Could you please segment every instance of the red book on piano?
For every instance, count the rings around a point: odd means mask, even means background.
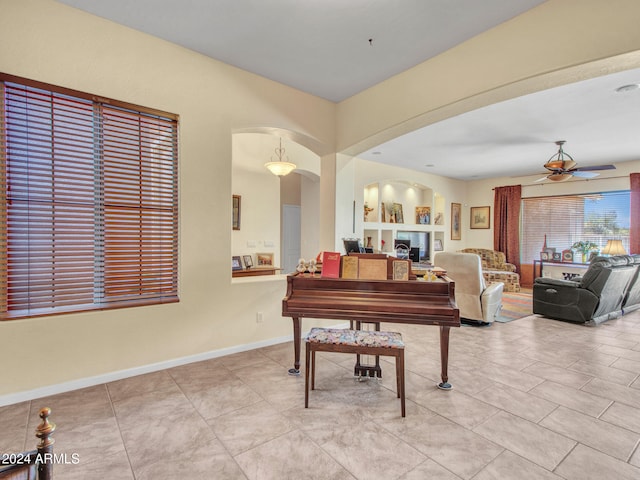
[[[341,254],[338,252],[328,252],[324,251],[322,257],[322,266],[321,277],[334,278],[339,278],[340,276]]]

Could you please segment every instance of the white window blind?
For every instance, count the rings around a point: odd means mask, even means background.
[[[630,191],[617,191],[591,194],[529,198],[523,199],[521,237],[521,263],[531,264],[535,258],[539,260],[546,236],[547,247],[555,248],[557,253],[570,249],[574,243],[581,241],[594,243],[601,252],[609,239],[621,239],[626,251],[629,252],[630,206]]]
[[[0,303],[0,320],[39,315],[177,301],[177,116],[154,111],[5,75],[0,75],[2,91],[0,126],[1,209],[3,222],[0,226],[2,284]]]

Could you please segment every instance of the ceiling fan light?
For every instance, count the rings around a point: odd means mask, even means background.
[[[572,174],[570,173],[556,173],[549,175],[547,178],[552,181],[561,182],[569,180],[572,176]]]
[[[544,165],[545,168],[551,171],[565,171],[570,169],[576,166],[577,164],[570,155],[564,152],[562,146],[566,141],[557,141],[556,143],[559,147],[558,152],[551,157]]]
[[[557,170],[568,170],[576,166],[578,164],[572,160],[568,160],[553,158],[548,161],[544,166],[547,169],[552,171]]]

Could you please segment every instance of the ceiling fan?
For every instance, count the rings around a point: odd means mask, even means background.
[[[560,140],[555,142],[559,147],[558,152],[551,157],[543,166],[552,173],[535,181],[538,182],[546,180],[557,181],[564,181],[568,180],[572,177],[593,178],[600,174],[593,171],[598,170],[608,170],[615,169],[615,165],[605,165],[581,167],[576,167],[577,164],[570,155],[563,151],[564,140]]]

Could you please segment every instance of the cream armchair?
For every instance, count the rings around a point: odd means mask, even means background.
[[[435,254],[434,261],[434,266],[440,267],[446,270],[446,275],[455,282],[455,297],[460,313],[460,318],[470,320],[477,324],[488,324],[494,321],[499,314],[502,304],[502,296],[504,284],[500,282],[486,286],[482,271],[482,264],[479,256],[471,253],[458,253],[440,252]]]

